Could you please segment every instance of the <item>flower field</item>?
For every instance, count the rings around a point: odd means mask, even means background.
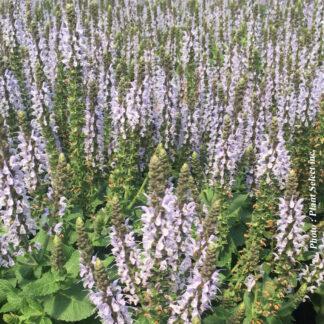
[[[305,303],[312,306],[318,324],[324,323],[324,47],[324,2],[316,0],[1,0],[0,5],[0,323],[17,324],[107,323],[112,324],[257,324],[316,323],[309,316],[303,323],[292,315]]]

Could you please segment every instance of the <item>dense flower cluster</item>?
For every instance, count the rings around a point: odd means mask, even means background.
[[[317,288],[321,286],[324,281],[324,238],[322,237],[320,241],[320,243],[318,247],[318,250],[315,255],[310,266],[306,265],[302,270],[299,275],[299,280],[301,280],[306,281],[308,285],[307,289],[310,293],[314,293],[314,292]]]
[[[289,258],[292,263],[296,263],[296,258],[301,255],[303,250],[308,250],[307,243],[309,239],[309,235],[304,232],[305,221],[306,217],[303,212],[303,199],[296,199],[298,182],[297,181],[295,171],[290,171],[289,175],[287,178],[286,183],[285,198],[279,198],[280,202],[278,207],[279,209],[279,218],[277,222],[277,233],[275,237],[277,243],[276,245],[277,253],[275,259],[279,259],[283,254]]]
[[[205,143],[208,147],[206,159],[211,182],[218,180],[231,186],[237,166],[248,146],[252,145],[257,157],[257,179],[270,167],[282,186],[289,169],[289,156],[287,146],[301,123],[313,126],[319,106],[318,102],[323,91],[323,71],[318,65],[321,60],[321,14],[323,4],[319,1],[301,3],[297,9],[286,1],[279,6],[244,0],[244,5],[209,1],[195,1],[157,2],[115,1],[111,4],[106,1],[93,2],[87,1],[52,1],[36,15],[42,2],[19,1],[11,0],[1,9],[2,57],[0,80],[2,97],[1,114],[11,129],[18,111],[26,111],[31,124],[31,137],[35,143],[31,160],[47,151],[51,161],[57,152],[68,154],[66,142],[76,140],[75,136],[81,135],[76,147],[80,159],[104,173],[112,153],[118,150],[120,138],[125,138],[131,132],[137,132],[143,140],[140,150],[145,149],[145,137],[157,143],[162,140],[169,151],[186,146],[198,152]],[[278,118],[277,132],[269,137],[272,118]],[[22,147],[28,143],[18,131],[12,134]],[[41,163],[45,172],[51,172],[44,156]],[[64,102],[72,109],[64,114]],[[36,179],[32,174],[32,182],[26,186],[35,186]],[[72,97],[79,91],[74,87],[80,87],[79,98]],[[80,72],[81,80],[73,79]]]
[[[209,212],[204,213],[204,217],[200,218],[196,211],[197,205],[191,195],[192,190],[183,191],[179,182],[177,189],[178,196],[174,195],[174,187],[166,182],[162,191],[160,175],[154,171],[155,167],[164,175],[168,166],[162,158],[166,152],[160,145],[150,162],[150,186],[152,193],[147,196],[148,205],[142,207],[141,221],[142,225],[140,233],[134,230],[129,219],[125,220],[121,212],[118,199],[114,197],[111,202],[111,215],[113,225],[110,229],[110,242],[115,260],[120,281],[123,286],[123,294],[120,298],[130,304],[139,305],[143,310],[151,301],[163,305],[166,318],[168,323],[174,323],[182,319],[186,324],[201,317],[202,313],[211,307],[211,301],[219,291],[219,271],[216,267],[217,240],[214,213],[220,209],[217,202]],[[92,270],[94,261],[81,259],[81,275],[84,287],[91,289],[94,285],[93,274],[97,270]],[[113,286],[101,288],[97,283],[99,292],[95,294],[105,306],[100,306],[99,310],[105,307],[109,308],[106,300],[100,295],[111,289],[117,293],[117,281]],[[190,178],[190,172],[186,163],[180,173],[180,179]],[[84,234],[79,234],[79,246],[81,251],[86,248]],[[106,323],[113,323],[99,311],[98,315],[102,317]],[[77,228],[81,228],[81,220],[77,220]],[[141,234],[141,241],[134,240]],[[108,286],[107,273],[105,279]],[[116,323],[124,323],[121,319]],[[98,305],[96,297],[94,304]]]
[[[302,199],[296,200],[296,198],[292,196],[290,201],[286,201],[282,198],[280,198],[279,211],[280,209],[280,218],[277,223],[278,233],[276,236],[278,255],[280,255],[284,252],[289,256],[292,262],[296,262],[295,257],[299,256],[303,248],[307,248],[306,242],[308,241],[309,237],[308,235],[303,233],[304,232],[303,228],[305,224],[304,221],[307,215],[303,215],[302,208]]]
[[[95,305],[98,310],[98,316],[104,320],[104,323],[132,323],[128,309],[125,305],[126,303],[117,280],[115,280],[110,286],[106,285],[103,290],[96,291],[94,290],[95,284],[99,288],[102,283],[102,278],[95,278],[99,276],[98,273],[103,270],[101,261],[94,256],[92,259],[90,264],[85,265],[84,261],[81,257],[80,269],[81,267],[80,276],[81,276],[84,288],[88,288],[89,292],[89,298],[91,302]],[[110,299],[108,304],[107,299]]]

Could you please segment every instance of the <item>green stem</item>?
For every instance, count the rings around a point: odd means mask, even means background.
[[[242,276],[240,276],[239,279],[236,284],[234,288],[235,292],[237,290],[241,282],[242,278]]]
[[[148,175],[147,175],[142,184],[139,190],[132,201],[128,206],[127,209],[130,210],[136,201],[139,197],[139,196],[144,189],[145,186],[148,180]]]
[[[258,299],[259,286],[258,282],[255,287],[254,301],[252,307],[252,314],[251,319],[254,319],[255,314],[256,316],[255,312],[255,308],[254,306]]]
[[[49,235],[46,235],[45,241],[42,247],[42,249],[39,255],[39,262],[41,262],[46,252],[50,237]],[[53,220],[56,213],[57,207],[56,209],[56,205],[53,209],[51,217],[49,219],[49,227],[50,229],[53,223]]]
[[[28,252],[28,256],[34,261],[36,265],[38,265],[38,261],[35,257],[31,251],[29,254]],[[30,245],[29,244],[29,242],[25,236],[23,239],[25,243],[26,246]]]
[[[39,262],[41,262],[43,258],[47,248],[49,241],[50,236],[48,235],[47,234],[43,247],[42,245],[42,249],[39,256]]]
[[[38,261],[35,256],[31,254],[30,256],[31,258],[35,263],[36,264],[38,264]]]

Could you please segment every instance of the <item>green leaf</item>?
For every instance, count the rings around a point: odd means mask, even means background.
[[[53,269],[51,269],[51,273],[52,273],[56,282],[63,282],[63,281],[65,282],[67,277],[66,273],[60,273],[60,272]]]
[[[304,231],[307,232],[312,228],[312,223],[306,223],[303,228]]]
[[[278,316],[282,317],[289,316],[294,310],[294,308],[290,302],[289,302],[285,304],[277,313]]]
[[[67,273],[72,275],[75,279],[78,275],[80,270],[79,265],[80,254],[78,251],[74,251],[69,259],[66,263],[64,267],[67,271]]]
[[[262,269],[267,275],[271,273],[270,272],[272,271],[272,269],[271,265],[267,263],[263,263],[262,265]]]
[[[32,242],[37,242],[41,244],[42,245],[44,245],[44,243],[48,235],[46,231],[42,230],[40,230],[37,234],[31,241]]]
[[[66,216],[64,216],[64,220],[67,222],[74,220],[79,217],[83,218],[83,213],[82,208],[78,207],[76,207],[72,209],[70,214]]]
[[[9,279],[5,279],[13,286],[11,287],[16,287],[18,281],[17,278],[7,278]]]
[[[230,312],[221,307],[216,307],[213,314],[208,316],[202,320],[202,324],[213,324],[217,323],[222,324],[226,324],[226,318],[227,320],[230,315]]]
[[[92,246],[107,247],[105,246],[109,245],[109,237],[101,236],[96,238],[94,233],[89,233],[89,238],[90,238],[92,242]]]
[[[201,195],[203,202],[209,206],[213,203],[214,191],[212,188],[208,188],[208,189],[203,190],[201,194]]]
[[[79,283],[78,285],[63,291],[62,290],[56,293],[52,296],[47,296],[44,302],[44,309],[46,313],[55,319],[69,322],[78,321],[87,318],[92,315],[95,309],[88,299],[88,293]]]
[[[244,223],[251,222],[252,215],[252,211],[247,208],[243,207],[242,206],[240,210],[239,208],[239,219]]]
[[[230,215],[234,213],[234,212],[238,212],[238,211],[244,204],[248,196],[248,194],[237,194],[239,195],[235,195],[232,201],[231,201],[227,211],[228,215]]]
[[[8,303],[9,303],[15,307],[19,308],[17,309],[24,307],[26,304],[26,299],[22,296],[18,294],[15,292],[10,292],[7,297]]]
[[[21,311],[25,316],[30,317],[38,317],[43,316],[43,308],[41,304],[35,300],[33,299],[28,299],[27,301],[28,305],[26,304],[21,310]]]
[[[114,260],[116,258],[113,256],[108,256],[103,262],[103,263],[106,269]]]
[[[17,305],[13,305],[9,302],[5,303],[0,309],[0,313],[14,312],[18,310],[20,308],[15,306]]]
[[[320,311],[321,305],[322,304],[321,297],[319,294],[313,294],[311,298],[312,303],[315,311],[317,313]]]
[[[8,312],[12,312],[17,311],[23,308],[24,307],[26,307],[27,303],[26,299],[15,292],[9,292],[7,295],[7,300],[8,302],[1,307],[0,312],[1,313]]]
[[[140,315],[137,319],[135,323],[138,324],[151,324],[152,322],[146,317],[142,314],[143,315]]]
[[[216,317],[221,320],[225,320],[229,318],[231,314],[231,313],[228,309],[224,309],[224,308],[219,306],[214,309],[214,313],[211,315],[214,317]],[[208,317],[211,317],[212,316],[209,316],[205,318],[207,319]],[[204,320],[203,323],[205,323]]]
[[[30,283],[23,288],[23,290],[27,295],[34,296],[45,296],[51,294],[52,294],[60,289],[60,286],[57,279],[55,279],[53,274],[50,272],[46,272],[41,278]]]
[[[4,280],[0,279],[0,303],[6,300],[7,300],[7,294],[14,291],[14,289],[10,283],[6,280]]]
[[[251,324],[251,316],[249,316],[245,317],[245,318],[242,324]]]
[[[17,264],[15,267],[15,274],[19,284],[21,286],[29,282],[33,279],[33,269],[30,267],[24,266]],[[24,262],[27,260],[23,260]]]
[[[297,258],[299,262],[300,261],[308,261],[313,259],[315,254],[314,251],[305,251],[301,256]]]
[[[29,321],[30,324],[52,324],[52,322],[50,318],[46,317],[38,317],[34,318],[30,318]]]
[[[316,294],[317,293],[322,296],[324,296],[324,284],[323,284],[316,290]]]
[[[91,203],[92,211],[95,211],[97,207],[97,206],[102,205],[105,201],[105,200],[97,198],[95,198]]]
[[[228,244],[224,246],[226,247],[224,249],[221,253],[218,260],[217,265],[221,267],[227,266],[229,268],[231,267],[232,255],[237,253],[237,250],[235,244],[231,238],[228,239]]]
[[[75,251],[73,247],[65,244],[63,244],[63,247],[65,259],[69,259]]]
[[[233,240],[236,246],[236,247],[241,246],[244,244],[244,235],[246,228],[242,223],[236,223],[230,230],[230,236]]]
[[[245,292],[244,297],[243,295],[243,300],[245,304],[246,308],[246,313],[247,315],[251,313],[253,302],[253,293],[251,292]]]
[[[77,238],[76,232],[75,231],[71,231],[71,233],[69,234],[67,243],[70,245],[72,245],[76,242]]]
[[[268,324],[282,324],[282,323],[281,319],[276,316],[272,316],[267,318],[265,323]]]
[[[41,277],[42,273],[42,271],[43,267],[41,266],[36,266],[38,267],[34,268],[34,276],[39,279]]]

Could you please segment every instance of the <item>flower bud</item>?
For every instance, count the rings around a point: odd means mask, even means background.
[[[166,181],[167,183],[170,176],[170,168],[167,153],[164,148],[162,143],[160,143],[157,148],[156,151],[156,153],[158,157],[159,158],[161,171],[163,175],[164,179],[166,179]]]
[[[35,62],[35,70],[36,82],[38,89],[41,89],[43,85],[43,84],[46,80],[46,78],[43,70],[43,66],[37,62],[36,64]]]
[[[231,309],[234,305],[234,291],[227,289],[226,291],[225,289],[222,300],[222,304],[221,304],[223,308],[227,309]]]
[[[97,214],[94,224],[94,232],[96,235],[100,235],[103,229],[105,222],[103,217],[100,213],[98,216]]]
[[[64,268],[63,267],[65,263],[65,260],[63,246],[62,240],[57,236],[55,236],[53,242],[53,247],[51,256],[52,268],[57,271],[64,272]]]
[[[241,106],[244,96],[244,92],[246,88],[246,79],[241,77],[237,84],[235,89],[235,93],[234,106],[236,112],[238,112],[240,110]]]
[[[9,157],[10,155],[8,142],[8,138],[7,129],[5,126],[5,121],[3,117],[1,115],[0,118],[0,148],[2,152],[1,152],[4,156],[5,157]],[[2,169],[4,160],[3,159],[0,159],[0,165]]]
[[[227,324],[242,324],[245,316],[245,311],[246,309],[245,304],[243,301],[237,308],[232,316],[227,322]]]
[[[209,245],[206,252],[206,257],[205,257],[203,269],[201,271],[202,276],[206,278],[210,278],[216,269],[216,263],[217,259],[216,254],[217,247],[216,244],[212,243],[213,244],[209,244]]]
[[[202,169],[199,158],[198,153],[194,151],[192,155],[191,162],[191,171],[193,176],[197,182],[201,182],[202,174]]]
[[[17,117],[19,125],[21,128],[25,136],[28,136],[30,133],[30,124],[27,118],[27,115],[25,111],[19,110],[21,111],[18,111]]]
[[[155,193],[156,197],[161,198],[164,196],[164,193],[168,183],[169,173],[169,167],[167,159],[167,155],[161,144],[159,145],[155,153],[152,157],[150,161],[149,168],[149,192]]]
[[[277,118],[273,116],[272,121],[270,128],[270,139],[272,143],[276,143],[275,142],[277,138],[277,135],[279,131]]]
[[[223,135],[222,133],[223,140],[227,140],[231,132],[231,123],[230,118],[227,114],[224,118]]]
[[[184,163],[180,171],[179,177],[178,180],[177,190],[178,202],[180,206],[181,209],[183,206],[187,201],[187,199],[191,190],[189,180],[191,176],[188,164]]]
[[[201,324],[201,322],[200,318],[196,317],[195,317],[192,322],[192,324]]]
[[[92,106],[94,107],[96,105],[97,101],[97,91],[98,93],[97,85],[94,79],[91,78],[89,82],[89,98],[91,105]]]
[[[52,186],[56,197],[61,198],[61,197],[66,195],[69,186],[68,186],[70,175],[70,171],[63,153],[60,153],[60,154],[58,158],[58,162],[56,166],[55,174],[53,175]]]
[[[296,174],[294,170],[290,170],[290,172],[288,176],[286,181],[285,196],[286,200],[290,200],[292,196],[297,196],[297,191],[298,183]]]
[[[126,229],[125,226],[125,220],[121,212],[120,207],[119,201],[117,197],[115,195],[112,199],[110,204],[111,208],[111,221],[112,223],[115,227],[117,231],[121,231],[122,232]]]
[[[212,207],[204,221],[203,225],[204,233],[205,233],[207,240],[216,230],[216,224],[220,215],[220,205],[219,201],[215,201]]]
[[[69,25],[69,29],[70,33],[76,29],[76,25],[77,21],[76,15],[74,7],[73,2],[71,2],[66,5],[66,10],[67,20]]]
[[[112,8],[110,4],[109,4],[107,13],[108,27],[110,27],[111,28],[113,20]]]
[[[94,268],[94,277],[95,283],[98,289],[99,289],[103,292],[105,292],[106,291],[109,284],[108,276],[105,269],[103,264],[99,258],[97,258],[96,261]]]
[[[306,284],[301,285],[297,292],[294,296],[292,302],[293,307],[296,309],[298,306],[303,300],[307,292],[307,284],[305,283]]]
[[[222,84],[223,83],[217,83],[219,84],[214,84],[216,85],[216,89],[218,93],[218,97],[221,103],[224,103],[225,101],[225,97],[226,99],[225,95],[224,88]]]
[[[258,266],[260,259],[259,251],[259,247],[257,242],[253,242],[250,248],[250,269],[254,269]]]
[[[191,195],[194,201],[197,205],[196,211],[202,210],[201,209],[201,197],[195,181],[193,177],[191,175],[189,178],[189,185],[191,193]]]
[[[245,154],[249,163],[249,166],[251,166],[255,163],[252,162],[255,162],[255,154],[253,146],[252,147],[251,145],[246,148]]]
[[[85,253],[84,257],[86,262],[90,262],[91,258],[93,254],[93,249],[88,236],[83,220],[79,217],[78,217],[76,221],[76,225],[77,243],[78,249],[84,252],[86,252]]]
[[[9,314],[3,314],[3,319],[5,323],[13,324],[15,323],[19,323],[20,320],[18,315],[12,314],[7,313]]]
[[[142,55],[139,59],[137,71],[137,84],[141,85],[145,77],[145,61],[143,56]]]
[[[125,68],[125,65],[121,63],[116,67],[116,79],[118,79],[119,80],[118,85],[118,102],[121,106],[123,104],[124,98],[126,95],[129,87],[129,83],[125,75],[127,75],[127,64]]]
[[[97,26],[98,22],[98,18],[99,14],[98,5],[97,1],[91,1],[90,6],[90,14],[94,22],[95,26]]]

